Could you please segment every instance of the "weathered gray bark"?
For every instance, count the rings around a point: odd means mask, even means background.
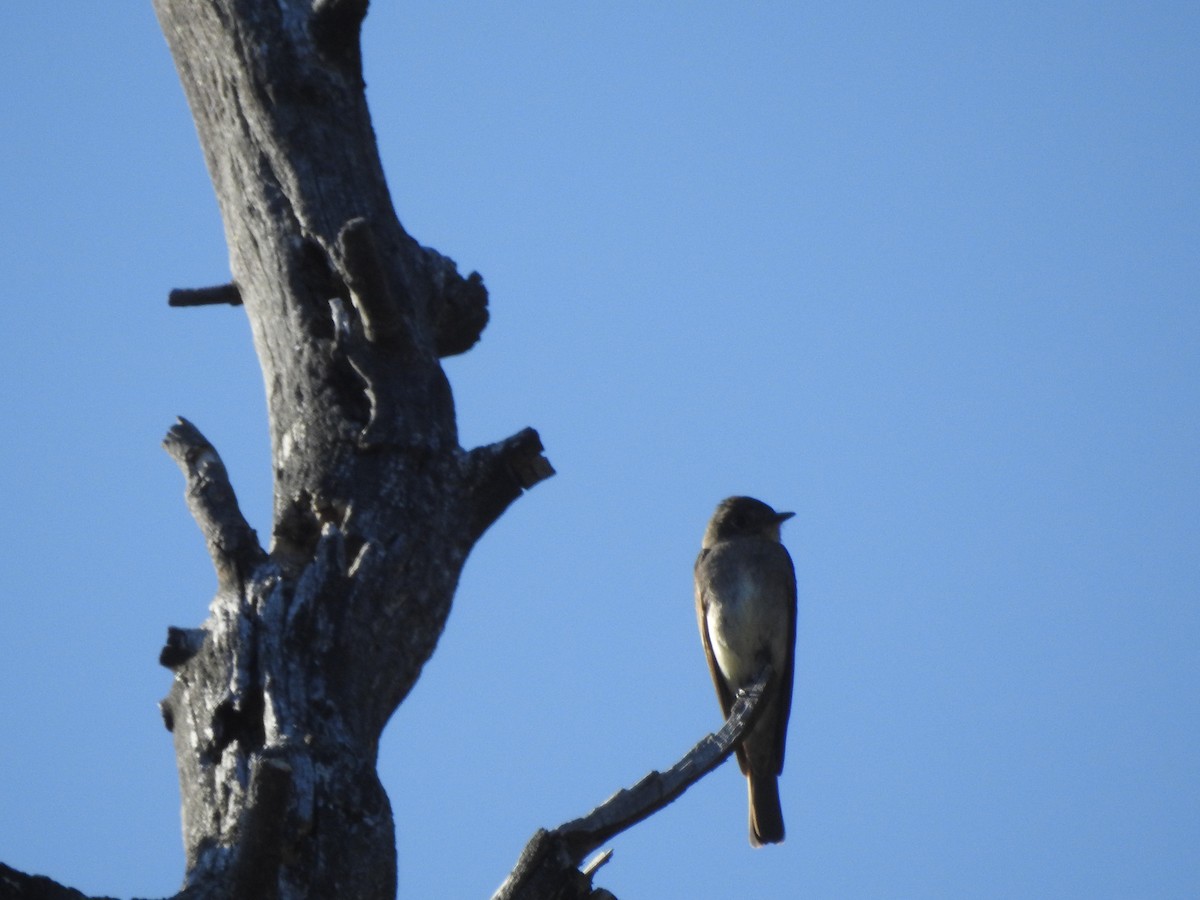
[[[451,393],[438,359],[470,349],[487,323],[486,293],[478,276],[461,277],[451,260],[419,244],[404,231],[390,202],[365,102],[357,37],[367,0],[153,0],[183,84],[223,215],[233,283],[172,293],[171,305],[243,304],[253,333],[268,398],[274,481],[273,533],[265,547],[243,517],[219,455],[195,427],[181,418],[163,442],[186,476],[188,504],[207,541],[219,587],[201,627],[171,629],[159,660],[175,674],[161,713],[174,738],[181,789],[187,872],[180,898],[393,898],[396,892],[396,860],[391,806],[375,772],[378,742],[388,718],[411,689],[441,635],[464,561],[477,539],[520,493],[553,473],[533,429],[470,452],[459,447]],[[665,776],[655,772],[582,819],[536,834],[497,896],[508,898],[603,897],[578,868],[586,853],[667,803],[730,754],[756,715],[760,692],[750,691],[720,734],[703,742]],[[66,887],[0,866],[0,897],[82,897]]]
[[[239,513],[216,453],[186,421],[173,428],[166,443],[189,479],[189,503],[207,538],[221,581],[202,633],[174,631],[163,659],[176,673],[163,713],[174,732],[181,785],[189,894],[201,895],[392,898],[396,890],[394,834],[390,806],[375,772],[378,739],[387,720],[415,682],[441,634],[463,563],[475,541],[521,491],[551,473],[534,431],[468,453],[458,446],[452,398],[438,358],[470,348],[486,322],[486,295],[479,277],[461,278],[452,261],[418,244],[404,231],[391,205],[365,103],[357,37],[366,3],[299,0],[154,0],[188,99],[223,216],[236,294],[249,319],[266,386],[275,481],[272,541],[265,552]]]

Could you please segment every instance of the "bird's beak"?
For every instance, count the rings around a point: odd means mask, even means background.
[[[776,520],[777,524],[781,524],[785,521],[793,517],[796,514],[793,512],[776,512]]]

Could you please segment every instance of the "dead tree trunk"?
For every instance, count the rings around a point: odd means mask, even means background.
[[[465,452],[458,444],[452,397],[438,359],[471,348],[487,320],[486,293],[478,276],[461,277],[452,261],[412,240],[398,221],[385,183],[363,92],[358,36],[365,0],[154,0],[192,111],[223,216],[235,289],[214,292],[222,302],[244,303],[267,388],[274,475],[273,535],[265,550],[242,518],[216,453],[188,422],[173,428],[166,445],[187,475],[189,503],[208,540],[221,585],[202,630],[174,630],[162,659],[176,674],[162,711],[174,734],[182,791],[188,886],[196,896],[393,898],[397,890],[391,809],[375,772],[378,741],[388,718],[412,687],[441,634],[463,563],[475,541],[520,492],[552,472],[531,429],[492,446]]]
[[[521,492],[554,473],[532,428],[470,452],[459,447],[451,392],[438,360],[471,348],[487,322],[487,296],[478,274],[462,277],[451,260],[417,243],[399,223],[387,190],[365,101],[358,36],[368,0],[153,0],[186,92],[224,220],[234,281],[217,287],[174,291],[171,305],[241,304],[249,318],[268,398],[274,482],[273,532],[265,548],[242,515],[219,455],[195,427],[181,418],[163,442],[186,476],[188,504],[204,535],[218,576],[218,591],[200,628],[170,628],[160,659],[175,675],[161,713],[174,738],[181,789],[187,872],[180,898],[343,898],[389,900],[396,895],[396,856],[391,808],[375,771],[378,742],[389,717],[412,688],[441,635],[463,563],[475,542]],[[769,671],[735,705],[723,731],[705,739],[666,773],[653,772],[581,818],[535,834],[495,897],[538,900],[612,896],[590,886],[597,863],[580,873],[584,856],[669,802],[730,755],[753,723]],[[0,865],[0,898],[82,898],[83,894]]]

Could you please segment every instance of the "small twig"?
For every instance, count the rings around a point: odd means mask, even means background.
[[[173,289],[169,294],[168,305],[172,307],[188,307],[223,304],[236,306],[244,304],[239,289],[235,282],[219,285],[195,289]]]
[[[611,860],[614,851],[611,848],[598,854],[585,865],[581,871],[589,879],[593,877],[596,871]]]
[[[190,422],[181,417],[164,438],[163,446],[176,461],[187,480],[186,498],[193,516],[205,537],[221,588],[230,589],[245,581],[254,567],[266,557],[253,530],[241,513],[226,470],[215,449]]]

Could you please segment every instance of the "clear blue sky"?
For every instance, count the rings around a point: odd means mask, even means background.
[[[798,514],[784,529],[800,580],[798,663],[783,798],[789,837],[781,848],[749,849],[743,781],[731,763],[614,845],[600,881],[622,898],[1200,897],[1200,5],[1193,3],[444,3],[376,1],[366,23],[366,73],[382,154],[402,221],[416,237],[485,275],[494,318],[478,348],[447,363],[465,444],[486,443],[533,424],[560,474],[515,504],[470,558],[439,650],[384,737],[380,767],[395,810],[403,897],[488,897],[533,831],[575,817],[651,769],[668,765],[720,720],[693,621],[691,567],[706,518],[722,496],[746,492]],[[183,871],[173,750],[155,705],[170,683],[155,661],[167,627],[201,623],[215,582],[161,437],[178,413],[193,419],[222,452],[252,523],[269,534],[270,482],[263,388],[240,309],[168,310],[167,290],[229,279],[222,229],[185,102],[148,0],[116,3],[5,3],[0,12],[0,265],[4,274],[0,548],[0,860],[96,894],[162,896],[176,890]]]

